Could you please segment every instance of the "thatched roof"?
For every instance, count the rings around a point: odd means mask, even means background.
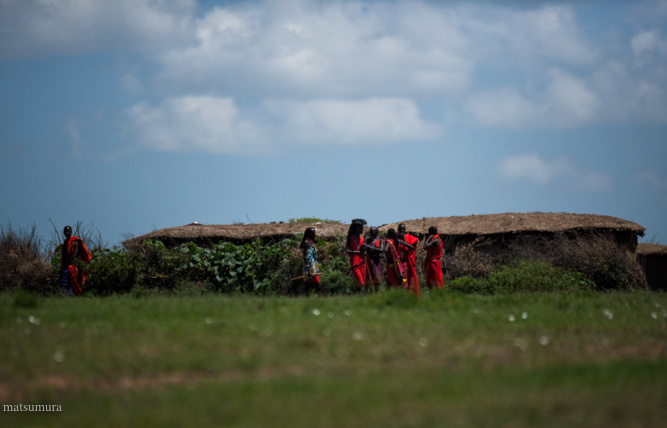
[[[453,235],[487,235],[529,232],[557,232],[571,230],[595,230],[622,231],[642,236],[645,229],[638,224],[618,218],[608,216],[581,214],[553,213],[507,213],[499,214],[428,218],[404,221],[378,227],[382,231],[397,227],[399,223],[405,223],[408,233],[419,236],[431,226],[436,226],[440,234]],[[311,223],[299,222],[294,224],[274,222],[259,224],[206,225],[195,223],[181,226],[162,229],[124,241],[123,245],[127,247],[139,246],[145,239],[153,239],[176,244],[192,241],[198,242],[215,241],[247,242],[259,238],[267,240],[278,240],[302,234],[307,227],[316,227],[318,236],[327,239],[346,236],[350,224],[323,222]]]
[[[506,213],[502,214],[478,215],[446,217],[428,218],[404,221],[382,226],[379,230],[397,229],[399,223],[404,223],[409,234],[420,235],[427,231],[430,226],[436,226],[439,233],[447,235],[489,235],[513,233],[538,232],[561,232],[571,230],[593,230],[624,231],[643,236],[645,228],[635,223],[614,217],[599,215],[560,213]]]
[[[295,236],[304,232],[306,228],[313,227],[317,229],[317,235],[325,239],[330,239],[340,236],[346,236],[349,226],[340,223],[320,222],[311,223],[299,222],[293,224],[280,222],[281,223],[250,224],[212,225],[193,223],[187,225],[162,229],[124,241],[123,245],[129,248],[140,245],[144,240],[151,239],[174,243],[181,243],[191,241],[222,241],[245,242],[260,238],[268,240],[277,240]]]
[[[650,244],[640,243],[637,247],[637,254],[645,256],[648,255],[667,255],[667,246],[663,245],[655,244]]]

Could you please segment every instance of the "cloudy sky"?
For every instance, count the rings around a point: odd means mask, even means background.
[[[422,217],[540,211],[603,214],[635,221],[647,229],[644,242],[667,242],[667,1],[483,1],[113,0],[0,0],[0,224],[21,227],[35,223],[43,236],[78,221],[95,226],[111,246],[130,236],[197,221],[210,224],[259,223],[311,216],[344,221],[363,216],[372,226]]]

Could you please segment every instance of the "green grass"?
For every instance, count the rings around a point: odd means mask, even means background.
[[[63,410],[58,413],[0,412],[1,426],[286,426],[322,427],[359,426],[611,426],[661,426],[667,415],[667,295],[659,293],[529,293],[500,296],[465,295],[451,292],[433,292],[416,299],[399,289],[365,297],[283,298],[219,295],[176,297],[39,298],[27,306],[23,295],[0,294],[0,404],[59,404]]]

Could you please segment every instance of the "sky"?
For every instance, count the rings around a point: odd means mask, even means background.
[[[519,212],[560,212],[608,215],[638,223],[646,229],[642,242],[667,244],[667,1],[473,1],[123,0],[0,0],[0,225],[22,228],[33,224],[44,238],[77,221],[97,230],[108,246],[162,228],[197,222],[207,224],[260,223],[310,217],[348,222],[360,217],[375,225],[432,217]]]

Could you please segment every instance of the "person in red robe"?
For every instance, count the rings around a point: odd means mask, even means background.
[[[395,229],[390,228],[387,233],[387,238],[385,241],[386,269],[386,280],[391,287],[401,287],[406,283],[405,272],[398,253],[398,248],[399,244]]]
[[[426,249],[426,255],[424,269],[426,277],[426,283],[430,290],[435,287],[440,289],[444,289],[443,281],[442,266],[441,262],[443,251],[443,242],[439,235],[435,226],[430,226],[424,246]]]
[[[366,223],[364,219],[354,219],[351,224],[348,233],[346,247],[346,251],[349,257],[352,272],[351,273],[356,285],[356,291],[361,291],[366,282],[367,270],[364,256],[365,248],[364,239],[361,235],[363,231],[363,228]]]
[[[378,238],[379,231],[377,227],[371,227],[368,235],[365,258],[366,268],[367,273],[366,284],[374,287],[375,291],[378,291],[382,281],[383,269],[381,256],[384,251],[384,240]]]
[[[416,262],[415,258],[418,240],[418,238],[406,233],[406,226],[402,223],[398,225],[399,248],[399,255],[405,271],[407,280],[406,285],[410,292],[420,297],[420,292],[416,269]]]
[[[72,230],[70,226],[66,226],[63,231],[65,238],[61,250],[61,270],[62,272],[60,284],[64,292],[68,295],[81,295],[83,292],[83,287],[87,278],[87,274],[82,267],[77,266],[79,260],[82,262],[87,263],[91,260],[92,256],[82,239],[72,235]]]

